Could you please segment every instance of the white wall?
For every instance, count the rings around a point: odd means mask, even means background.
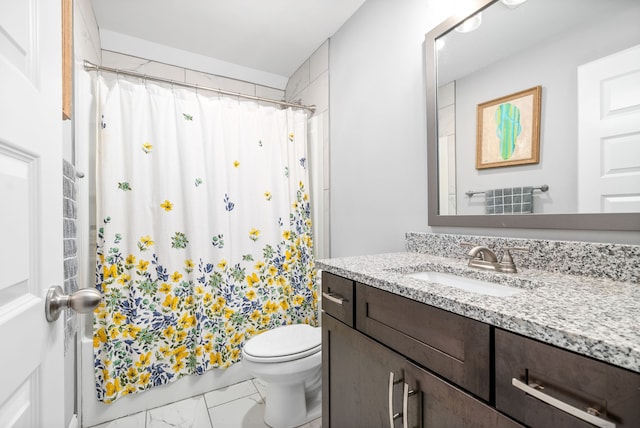
[[[408,0],[398,1],[368,0],[331,39],[330,49],[331,185],[331,253],[333,257],[405,250],[404,233],[411,230],[425,230],[427,226],[426,122],[423,44],[425,33],[448,16],[447,1]]]
[[[360,254],[369,254],[404,250],[404,233],[408,231],[426,231],[529,238],[575,240],[601,242],[640,243],[640,232],[583,231],[542,229],[490,229],[442,227],[430,228],[427,223],[426,119],[423,42],[425,34],[450,14],[453,2],[446,0],[406,0],[394,2],[382,0],[368,0],[330,40],[331,195],[331,253],[333,257]]]

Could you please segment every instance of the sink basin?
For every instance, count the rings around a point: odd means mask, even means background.
[[[430,282],[453,287],[464,290],[481,294],[499,297],[503,297],[515,295],[524,291],[523,289],[515,288],[481,280],[468,278],[452,274],[429,271],[424,271],[405,274],[406,276]]]

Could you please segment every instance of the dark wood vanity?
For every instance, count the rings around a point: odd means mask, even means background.
[[[558,348],[392,293],[326,272],[322,273],[323,395],[323,428],[386,427],[594,427],[640,427],[640,374]],[[580,418],[567,413],[566,408],[576,409]],[[600,425],[584,422],[591,415]],[[532,388],[527,393],[520,388]]]

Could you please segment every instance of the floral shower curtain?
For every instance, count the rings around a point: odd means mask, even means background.
[[[302,323],[317,325],[317,299],[308,188],[306,114],[298,110],[286,110],[180,89],[99,76],[96,83],[98,103],[97,206],[98,226],[96,286],[105,296],[94,317],[94,362],[98,400],[109,403],[121,396],[167,383],[189,374],[200,374],[214,367],[225,368],[240,360],[243,343],[257,333],[285,324]]]

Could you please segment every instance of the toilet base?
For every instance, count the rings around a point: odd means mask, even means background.
[[[296,384],[267,384],[267,388],[264,421],[267,425],[273,428],[294,428],[321,417],[321,413],[322,407],[321,388],[314,389],[305,393],[305,389],[304,384],[298,383]]]

